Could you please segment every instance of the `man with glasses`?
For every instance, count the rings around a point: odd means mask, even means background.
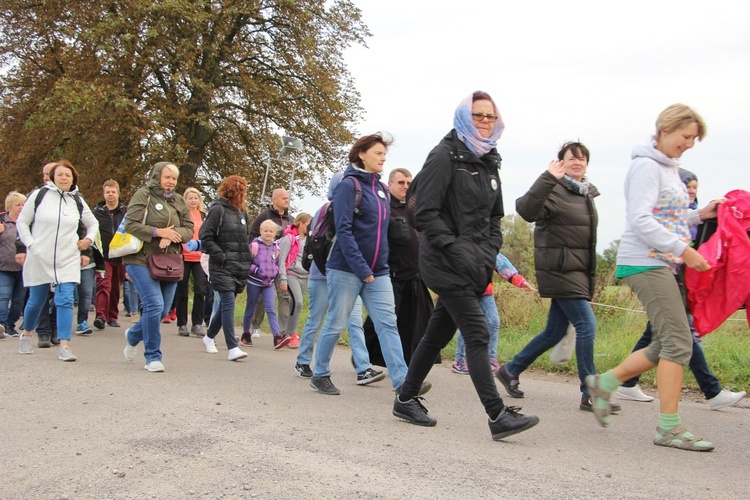
[[[426,286],[419,276],[418,264],[419,244],[419,234],[407,223],[405,202],[407,190],[412,180],[412,174],[405,168],[397,168],[390,173],[388,183],[391,211],[388,234],[389,254],[388,262],[395,299],[397,324],[405,361],[408,365],[412,355],[423,335],[433,309],[433,301]],[[368,317],[364,325],[365,337],[371,363],[380,366],[386,366],[372,320]]]

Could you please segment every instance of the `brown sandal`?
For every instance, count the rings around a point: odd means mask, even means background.
[[[715,448],[713,444],[697,436],[688,437],[684,434],[690,434],[683,424],[681,424],[669,430],[665,430],[657,426],[657,433],[661,436],[654,438],[653,443],[656,445],[676,448],[691,451],[698,451],[700,452],[711,451]]]

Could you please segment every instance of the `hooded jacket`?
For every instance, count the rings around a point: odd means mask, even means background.
[[[559,180],[549,172],[544,171],[525,195],[516,200],[516,210],[521,217],[528,222],[534,222],[534,259],[537,283],[540,296],[548,298],[582,298],[588,300],[592,298],[595,286],[596,254],[596,241],[598,217],[594,202],[599,193],[595,186],[590,184],[586,196],[572,189],[563,179]]]
[[[22,270],[22,266],[16,262],[15,258],[17,251],[16,241],[18,237],[15,221],[10,220],[8,212],[0,215],[0,221],[5,225],[5,230],[0,235],[0,271],[9,272],[17,272]]]
[[[388,260],[389,250],[387,239],[390,209],[386,191],[377,174],[367,172],[350,164],[344,173],[344,179],[334,188],[333,199],[336,237],[331,254],[327,262],[327,267],[355,274],[361,281],[370,276],[380,276],[389,274]],[[362,198],[356,214],[354,212],[356,193],[355,184],[347,177],[355,177],[359,180],[362,191]]]
[[[30,194],[19,216],[16,224],[19,238],[26,247],[27,255],[23,271],[24,285],[28,287],[44,284],[80,283],[81,255],[77,245],[79,240],[79,222],[83,222],[85,229],[84,237],[94,241],[99,229],[98,223],[85,201],[81,198],[83,211],[79,212],[75,196],[78,191],[75,185],[69,192],[61,191],[51,180],[46,185]],[[48,191],[35,211],[35,199],[43,188]]]
[[[125,217],[127,206],[122,203],[118,203],[118,206],[112,211],[107,207],[105,201],[101,201],[96,205],[92,211],[99,224],[99,229],[100,239],[102,247],[101,252],[106,261],[121,262],[122,258],[109,258],[109,245],[120,224]]]
[[[123,264],[147,266],[147,256],[157,252],[165,252],[158,247],[161,238],[152,236],[155,228],[165,228],[173,225],[184,243],[192,239],[194,227],[187,205],[182,196],[175,192],[169,198],[165,197],[160,181],[162,169],[169,162],[159,162],[152,167],[146,186],[138,190],[132,198],[125,217],[126,223],[125,230],[144,242],[142,251],[123,257]],[[182,253],[182,243],[172,243],[166,248],[166,253]],[[147,216],[144,224],[143,217],[147,209]]]
[[[274,208],[272,204],[269,204],[266,209],[256,216],[252,223],[250,231],[251,240],[260,237],[260,227],[263,221],[270,219],[276,223],[277,227],[277,232],[275,238],[276,241],[281,238],[286,227],[292,224],[293,221],[288,212],[281,213]]]
[[[247,223],[247,213],[234,207],[225,199],[219,198],[213,203],[203,224],[200,231],[200,236],[205,253],[209,255],[209,270],[210,282],[216,291],[233,291],[238,294],[244,289],[252,259],[249,246],[249,227]]]
[[[495,258],[502,244],[501,220],[504,215],[499,169],[502,159],[495,149],[479,158],[459,139],[453,129],[430,153],[422,169],[418,174],[419,183],[414,216],[417,230],[421,231],[419,262],[420,276],[430,289],[440,295],[451,296],[481,296],[492,279]]]

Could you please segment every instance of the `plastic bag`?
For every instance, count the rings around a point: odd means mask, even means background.
[[[123,219],[109,244],[109,258],[117,258],[136,253],[143,247],[143,242],[139,239],[129,233],[125,232],[125,217]]]
[[[566,334],[553,348],[550,353],[550,361],[556,364],[564,364],[570,361],[573,352],[575,348],[576,332],[574,325],[569,323]]]

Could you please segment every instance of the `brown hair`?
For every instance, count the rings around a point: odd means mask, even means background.
[[[113,187],[117,189],[118,193],[120,192],[119,184],[116,180],[112,179],[106,180],[103,184],[102,188],[109,187]]]
[[[387,136],[382,131],[377,133],[362,137],[356,141],[349,152],[348,159],[350,163],[360,168],[364,167],[363,163],[359,156],[360,153],[364,153],[377,144],[382,144],[386,149],[393,143],[393,139],[389,135]]]
[[[217,192],[218,197],[225,199],[234,207],[242,211],[246,211],[246,201],[247,181],[242,177],[238,175],[229,175],[220,185]]]
[[[71,186],[71,190],[78,185],[78,173],[75,167],[69,161],[65,159],[61,159],[51,170],[49,176],[54,184],[54,178],[56,170],[61,167],[69,169],[72,172],[73,182]]]
[[[579,142],[568,141],[562,145],[559,151],[557,156],[559,160],[563,160],[566,152],[570,150],[576,158],[585,157],[587,164],[590,160],[590,152],[586,146]]]

